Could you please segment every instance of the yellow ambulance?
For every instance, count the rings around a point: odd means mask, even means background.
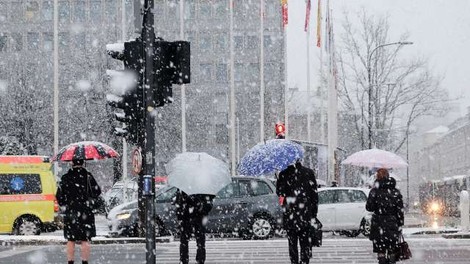
[[[56,181],[52,172],[52,165],[46,156],[0,156],[0,233],[23,235],[38,235],[44,230],[54,229],[56,225],[55,217],[57,217],[59,208],[55,197],[56,187]]]

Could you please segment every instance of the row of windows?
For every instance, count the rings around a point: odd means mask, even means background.
[[[121,1],[113,0],[76,0],[72,1],[66,0],[60,0],[58,3],[58,14],[60,22],[83,22],[88,21],[95,22],[101,22],[102,18],[108,21],[116,21],[118,18],[118,9]],[[30,0],[28,1],[0,2],[0,21],[21,22],[29,22],[52,21],[53,17],[54,8],[52,0],[36,1],[38,0]],[[131,1],[127,0],[126,3],[127,9],[131,8]]]
[[[95,22],[100,22],[103,18],[109,21],[117,21],[120,5],[120,1],[114,0],[61,0],[58,2],[59,20],[62,22],[84,22],[89,20]],[[29,1],[0,2],[0,21],[25,22],[53,21],[53,0],[28,0]],[[202,0],[198,1],[192,0],[185,0],[184,17],[187,20],[198,19],[227,18],[229,14],[229,0]],[[234,1],[233,10],[234,18],[238,20],[249,21],[255,17],[259,17],[260,10],[259,1],[247,0]],[[161,17],[165,19],[165,13],[169,15],[166,18],[179,19],[179,0],[168,0],[166,5],[155,3],[155,8],[154,12],[157,19]],[[272,18],[279,15],[280,3],[276,1],[265,0],[265,17]],[[129,13],[132,9],[132,0],[126,0],[126,9]]]
[[[226,19],[229,15],[229,0],[184,0],[184,20],[198,20],[221,19]],[[259,0],[234,0],[233,13],[234,19],[245,21],[251,20],[255,17],[259,17],[260,11]],[[155,3],[155,16],[158,21],[159,18],[166,19],[170,18],[179,20],[180,16],[180,6],[179,4],[180,0],[167,0],[167,4],[164,5]],[[265,0],[265,18],[272,18],[278,16],[280,11],[280,1]]]
[[[19,33],[0,33],[0,52],[14,51],[15,52],[21,51],[26,49],[36,51],[36,50],[51,51],[53,50],[53,32],[46,32],[42,33],[36,32],[29,32],[25,34]],[[58,34],[60,50],[69,49],[72,42],[75,49],[83,50],[87,47],[86,38],[86,34],[84,33],[71,34],[67,32],[63,32]]]
[[[195,82],[201,82],[206,83],[215,81],[216,82],[227,82],[229,79],[229,68],[228,64],[224,63],[200,63],[198,70],[198,74],[196,77]],[[260,72],[260,68],[259,63],[234,63],[234,80],[237,82],[245,81],[246,82],[254,82],[259,80]],[[277,81],[280,75],[282,76],[281,72],[281,68],[279,63],[265,63],[264,71],[264,75],[266,82],[273,81]]]

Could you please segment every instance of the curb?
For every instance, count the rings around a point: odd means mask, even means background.
[[[455,233],[451,234],[445,234],[441,236],[447,239],[470,239],[470,233]]]
[[[64,245],[68,242],[63,239],[46,239],[30,238],[26,239],[19,237],[9,237],[5,239],[0,238],[0,245],[5,246],[30,245]],[[103,245],[108,244],[142,244],[146,242],[146,238],[108,238],[100,237],[92,240],[91,244],[99,244]],[[156,237],[156,243],[168,243],[173,241],[173,237]]]

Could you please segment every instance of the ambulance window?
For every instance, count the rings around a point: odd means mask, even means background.
[[[42,193],[42,189],[41,185],[40,176],[39,174],[0,174],[0,194],[38,194]]]

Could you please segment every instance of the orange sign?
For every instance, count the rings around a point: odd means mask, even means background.
[[[142,171],[142,156],[140,148],[135,148],[132,155],[132,163],[133,173],[137,175]]]

